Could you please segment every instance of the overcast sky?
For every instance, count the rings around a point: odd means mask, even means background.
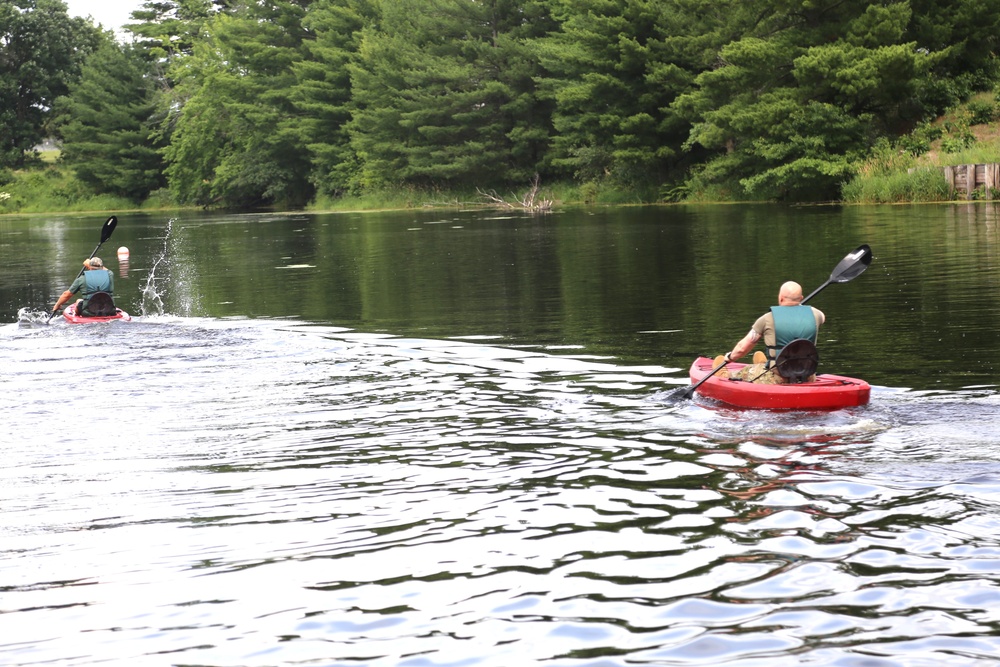
[[[130,14],[142,5],[143,0],[64,0],[68,7],[68,13],[72,16],[93,17],[94,21],[102,25],[107,29],[118,31],[123,24],[128,23]]]

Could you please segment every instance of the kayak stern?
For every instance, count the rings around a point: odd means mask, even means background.
[[[64,318],[69,322],[75,324],[98,323],[104,323],[118,320],[125,321],[131,321],[131,316],[120,308],[116,308],[116,314],[112,316],[78,316],[76,312],[76,304],[75,303],[66,307],[63,312]]]
[[[832,410],[867,405],[870,397],[870,384],[860,379],[828,374],[819,374],[814,381],[796,384],[757,384],[737,379],[713,376],[698,387],[697,393],[732,406],[751,409],[778,410]],[[693,362],[689,374],[692,384],[697,383],[710,373],[713,367],[713,360],[705,357],[700,357]],[[736,363],[731,363],[725,369],[735,371],[747,365]]]

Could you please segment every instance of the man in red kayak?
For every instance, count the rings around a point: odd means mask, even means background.
[[[797,282],[789,281],[781,285],[778,297],[778,304],[756,320],[748,334],[736,344],[731,352],[716,358],[715,365],[721,364],[723,360],[728,361],[736,361],[745,355],[763,338],[767,354],[761,351],[754,352],[753,366],[747,366],[744,371],[748,380],[760,376],[762,380],[774,383],[780,383],[784,380],[775,373],[769,372],[761,376],[764,371],[770,369],[782,348],[793,340],[803,338],[815,344],[820,326],[825,322],[824,312],[810,306],[802,305],[803,295],[801,286]]]
[[[53,309],[54,314],[75,294],[82,291],[82,298],[77,301],[76,312],[78,316],[107,316],[114,315],[116,311],[113,299],[114,282],[112,273],[104,267],[103,262],[99,257],[93,257],[83,262],[84,270],[71,285],[67,291],[63,292]]]

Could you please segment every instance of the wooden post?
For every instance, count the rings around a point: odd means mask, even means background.
[[[1000,163],[954,165],[942,167],[943,174],[949,189],[949,196],[953,197],[956,190],[963,191],[965,199],[972,199],[976,190],[980,187],[984,188],[984,193],[987,198],[1000,197]]]
[[[992,198],[994,195],[994,191],[998,189],[998,175],[1000,175],[1000,164],[996,163],[985,164],[983,185],[986,190],[987,198]]]

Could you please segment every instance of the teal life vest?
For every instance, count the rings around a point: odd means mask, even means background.
[[[85,286],[85,298],[96,292],[111,292],[111,283],[110,274],[107,269],[99,269],[97,270],[89,270],[84,272]]]
[[[108,295],[106,301],[110,303],[113,310],[113,301],[111,297],[112,284],[111,280],[110,273],[107,269],[97,269],[84,271],[84,282],[82,303],[78,309],[80,315],[91,315],[89,308],[92,297],[98,293],[103,293]]]
[[[793,340],[804,338],[815,344],[818,330],[813,310],[810,306],[799,305],[795,306],[774,306],[770,309],[774,319],[775,333],[775,346],[767,345],[768,367],[772,365],[783,348]]]

